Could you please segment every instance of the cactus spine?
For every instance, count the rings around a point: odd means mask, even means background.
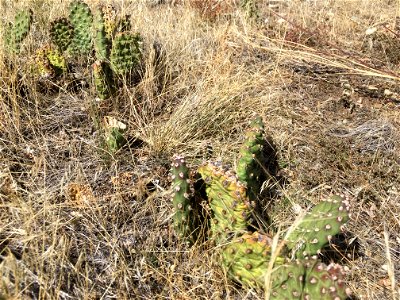
[[[262,150],[264,143],[262,136],[263,126],[261,118],[257,117],[252,123],[252,129],[248,132],[246,141],[241,151],[241,156],[237,169],[237,177],[232,170],[222,168],[220,163],[208,163],[197,168],[205,183],[207,196],[212,213],[211,230],[212,239],[219,244],[222,266],[229,277],[245,286],[260,288],[265,288],[265,280],[271,258],[272,237],[258,232],[246,232],[249,227],[250,219],[254,205],[251,198],[255,199],[260,185],[257,181],[261,176],[262,169],[258,166],[259,161],[263,161]],[[341,266],[334,264],[326,265],[320,261],[316,255],[330,240],[332,236],[340,232],[349,218],[348,214],[349,206],[347,201],[338,196],[335,196],[318,204],[302,219],[288,236],[285,245],[278,255],[274,255],[273,269],[270,274],[270,289],[271,299],[287,299],[291,300],[312,299],[335,300],[345,299],[349,293],[343,282],[344,271]],[[182,213],[181,209],[191,201],[187,179],[188,171],[183,158],[179,157],[180,161],[174,160],[175,170],[173,185],[177,199],[174,205],[177,217],[173,222],[177,232],[181,225],[188,229],[187,219],[181,220]],[[178,171],[182,175],[177,179]]]

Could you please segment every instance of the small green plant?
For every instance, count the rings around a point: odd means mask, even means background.
[[[5,30],[4,37],[6,48],[9,52],[15,53],[19,54],[22,42],[28,34],[30,30],[32,23],[33,18],[33,14],[31,10],[19,10],[15,16],[14,23],[10,23],[6,25]]]
[[[263,150],[266,141],[263,136],[264,128],[261,118],[257,117],[252,123],[240,152],[240,156],[236,172],[225,167],[220,163],[208,163],[199,167],[197,171],[203,179],[211,212],[210,239],[215,242],[220,250],[222,267],[229,277],[245,286],[256,288],[265,288],[265,279],[269,272],[271,285],[268,289],[272,299],[345,299],[349,293],[343,282],[344,270],[340,265],[335,264],[325,265],[317,256],[323,247],[328,244],[332,237],[341,232],[349,218],[348,213],[349,209],[348,202],[341,197],[335,196],[318,204],[309,212],[289,231],[282,243],[285,247],[280,247],[279,253],[272,253],[277,250],[272,248],[272,235],[248,231],[251,226],[251,218],[260,189],[261,184],[262,166],[265,161]],[[188,175],[189,171],[184,163],[184,157],[174,158],[172,166],[174,195],[173,201],[175,210],[174,226],[182,239],[189,236],[188,232],[195,232],[198,224],[190,222],[197,219],[190,208],[193,193]],[[268,270],[272,259],[273,269]]]
[[[192,193],[190,185],[190,177],[189,170],[183,157],[177,156],[173,158],[172,167],[172,177],[174,194],[173,199],[173,205],[175,210],[174,219],[174,227],[180,238],[184,239],[190,244],[197,240],[199,233],[199,223],[200,217],[196,208],[195,200],[192,196]]]

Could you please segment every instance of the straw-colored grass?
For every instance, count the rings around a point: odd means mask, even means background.
[[[186,155],[190,166],[195,167],[205,160],[219,158],[234,165],[248,122],[255,113],[261,115],[275,150],[274,157],[279,169],[267,183],[275,186],[273,199],[260,199],[264,209],[275,217],[274,221],[283,236],[296,220],[295,207],[307,208],[331,194],[345,194],[350,197],[352,216],[345,235],[333,246],[335,259],[349,268],[348,284],[357,299],[399,299],[400,253],[400,105],[399,73],[395,23],[400,8],[400,1],[379,0],[303,1],[258,1],[258,19],[248,19],[237,1],[228,1],[224,9],[210,11],[198,1],[114,1],[119,13],[130,13],[133,29],[143,35],[144,58],[139,70],[137,84],[123,86],[117,96],[102,103],[96,102],[88,67],[75,68],[77,80],[73,82],[56,82],[60,89],[44,92],[51,82],[40,83],[28,70],[36,49],[49,42],[48,25],[53,18],[67,15],[68,1],[3,1],[1,3],[2,21],[11,21],[18,8],[32,8],[35,16],[34,27],[24,42],[22,54],[14,57],[0,51],[0,293],[11,299],[266,299],[269,294],[240,287],[227,278],[218,263],[217,250],[207,243],[197,244],[190,248],[178,240],[172,227],[172,212],[169,170],[169,160],[175,152]],[[96,126],[104,115],[111,115],[127,125],[128,144],[115,153],[109,153],[102,143],[101,133]],[[376,28],[376,35],[365,35],[368,28]],[[82,79],[90,83],[73,88]],[[87,1],[93,8],[99,1]],[[275,240],[275,248],[282,246]]]

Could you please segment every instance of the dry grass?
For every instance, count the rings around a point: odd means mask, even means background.
[[[0,273],[0,291],[12,299],[264,299],[263,293],[241,288],[227,279],[215,259],[215,249],[206,243],[189,248],[178,241],[171,226],[172,207],[170,203],[169,160],[173,153],[185,153],[190,164],[196,166],[205,159],[223,158],[226,162],[234,162],[248,121],[255,112],[262,116],[274,145],[279,170],[276,174],[273,199],[262,199],[265,209],[274,216],[275,223],[285,232],[295,220],[293,205],[309,206],[330,194],[347,194],[351,197],[352,218],[346,235],[334,245],[336,259],[350,268],[348,283],[357,299],[399,299],[400,253],[400,105],[399,73],[396,48],[391,48],[397,37],[386,28],[393,28],[400,2],[394,1],[353,0],[349,1],[274,1],[273,11],[266,1],[259,1],[259,20],[248,20],[235,1],[229,2],[229,11],[212,11],[211,19],[192,1],[130,1],[114,1],[119,11],[131,13],[133,26],[144,38],[145,58],[139,72],[140,82],[133,86],[124,86],[118,96],[99,105],[90,86],[60,83],[60,90],[45,92],[26,71],[31,58],[38,47],[49,42],[46,30],[49,20],[66,13],[66,1],[2,1],[1,5],[4,19],[11,20],[17,7],[31,7],[35,14],[35,25],[25,43],[23,55],[13,58],[14,69],[10,67],[4,52],[0,53]],[[128,125],[129,144],[114,154],[107,153],[95,124],[105,115],[112,115]],[[379,40],[365,35],[365,30],[375,26],[380,34]],[[76,80],[88,78],[85,68],[80,68]]]

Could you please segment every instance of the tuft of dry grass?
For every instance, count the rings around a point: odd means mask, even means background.
[[[271,156],[279,168],[265,185],[274,185],[271,194],[261,200],[262,210],[274,217],[274,223],[283,236],[296,221],[295,207],[306,208],[331,194],[346,194],[351,198],[352,217],[346,233],[332,245],[332,258],[349,267],[348,283],[357,299],[397,299],[400,294],[399,280],[400,272],[400,158],[398,66],[385,45],[396,44],[397,36],[384,28],[392,28],[398,13],[396,1],[380,0],[332,1],[258,1],[258,19],[248,19],[236,0],[226,9],[202,12],[207,6],[197,1],[113,1],[118,13],[130,13],[133,27],[144,39],[144,59],[138,70],[135,84],[124,83],[116,97],[98,104],[83,59],[74,66],[72,77],[56,83],[40,82],[26,71],[37,48],[50,42],[47,29],[50,20],[68,14],[66,1],[10,1],[2,0],[2,21],[11,21],[17,8],[31,7],[35,15],[34,27],[26,40],[20,57],[10,57],[0,48],[0,293],[11,299],[267,299],[263,292],[244,289],[227,279],[218,263],[215,248],[207,242],[189,248],[177,238],[171,225],[172,211],[168,160],[175,153],[185,154],[193,168],[204,160],[220,158],[234,165],[248,120],[255,112],[263,117],[274,151]],[[98,125],[106,114],[128,125],[126,146],[115,153],[109,153],[104,146]],[[390,43],[376,45],[364,32],[374,26]],[[98,1],[87,1],[93,8]]]

